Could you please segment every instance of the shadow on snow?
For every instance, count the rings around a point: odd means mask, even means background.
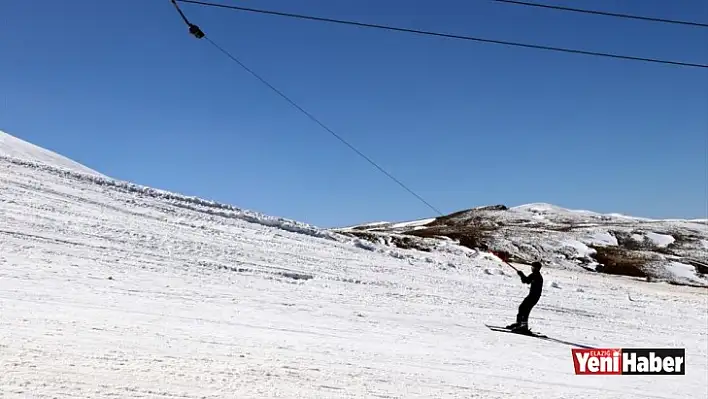
[[[503,332],[513,334],[535,338],[559,343],[581,348],[588,349],[598,349],[591,346],[586,345],[562,340],[555,338],[549,337],[543,334],[531,332],[529,333],[515,332],[508,329],[504,327],[498,326],[488,325],[484,324],[493,331]]]

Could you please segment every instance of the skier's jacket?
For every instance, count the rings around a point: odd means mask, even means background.
[[[542,293],[543,282],[543,278],[540,272],[533,272],[527,276],[521,271],[517,271],[523,283],[530,284],[530,288],[528,297],[539,299]]]

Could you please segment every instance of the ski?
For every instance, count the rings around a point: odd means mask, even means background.
[[[538,338],[547,341],[554,342],[587,349],[596,349],[595,347],[577,343],[562,340],[555,338],[550,337],[546,335],[530,331],[526,332],[516,331],[511,330],[505,327],[485,324],[488,328],[494,331],[510,333],[532,337]]]
[[[504,332],[517,334],[541,338],[548,338],[546,335],[531,331],[515,331],[501,326],[497,326],[485,324],[487,327],[494,331]]]

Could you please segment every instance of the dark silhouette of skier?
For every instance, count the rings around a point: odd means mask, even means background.
[[[532,268],[532,273],[527,276],[521,271],[517,270],[523,284],[530,284],[529,293],[519,306],[517,315],[516,322],[510,325],[506,326],[506,328],[516,331],[528,332],[528,320],[529,314],[541,297],[543,285],[543,278],[540,272],[542,266],[541,262],[535,261],[531,264]]]

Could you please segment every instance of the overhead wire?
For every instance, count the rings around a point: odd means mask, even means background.
[[[307,20],[347,25],[393,31],[461,40],[480,42],[542,50],[577,54],[635,61],[664,64],[687,67],[704,68],[708,68],[708,64],[703,64],[679,61],[666,60],[654,58],[632,56],[610,53],[598,52],[574,49],[516,42],[469,36],[406,28],[354,21],[312,16],[307,15],[275,11],[230,5],[214,3],[198,0],[174,0],[183,3],[188,3],[207,7],[211,7],[278,16]]]
[[[569,7],[537,3],[513,0],[491,0],[500,3],[504,3],[523,6],[541,8],[580,13],[606,16],[655,22],[681,25],[708,28],[708,23],[704,23],[688,21],[676,20],[652,17],[648,17],[629,14],[608,12],[604,11],[582,9]]]
[[[353,21],[312,16],[221,4],[197,0],[170,0],[183,20],[189,26],[189,32],[198,39],[205,38],[210,44],[253,76],[348,147],[430,208],[441,216],[443,214],[439,210],[396,178],[310,113],[242,62],[238,58],[206,36],[200,28],[189,21],[177,4],[177,2],[256,13],[355,26],[448,38],[544,50],[620,59],[691,67],[708,68],[708,65],[684,62],[597,52],[498,40],[398,27]],[[647,19],[675,23],[684,21],[664,20],[617,14],[612,16],[634,17],[636,19]],[[530,3],[508,0],[497,0],[495,1],[526,5],[541,6],[536,3]],[[605,15],[613,13],[593,12],[588,10],[568,9],[568,11],[586,11],[590,13],[601,13]],[[553,5],[546,8],[558,8]],[[697,23],[685,23],[690,24],[705,25]]]
[[[225,49],[209,38],[198,26],[191,23],[184,15],[179,7],[176,3],[177,0],[170,0],[173,4],[189,28],[189,32],[198,39],[203,38],[219,51],[241,67],[293,106],[352,150],[371,164],[380,171],[439,215],[443,216],[443,213],[383,168],[331,129],[312,114],[299,105],[293,100],[245,64],[230,52]]]

